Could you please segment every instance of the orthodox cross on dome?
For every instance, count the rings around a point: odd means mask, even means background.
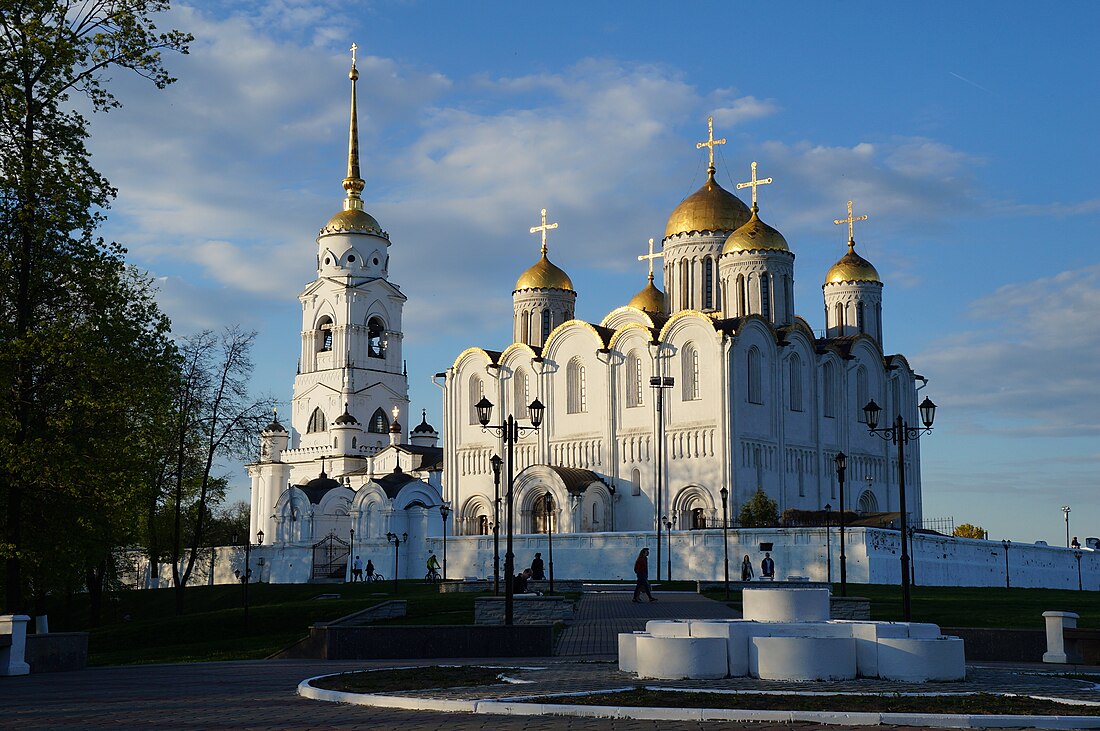
[[[352,56],[352,66],[355,67],[356,61],[356,53],[359,47],[353,42],[350,49]]]
[[[654,277],[653,272],[653,268],[654,260],[664,256],[663,251],[659,252],[654,252],[654,238],[649,238],[649,251],[648,255],[640,255],[636,258],[640,261],[648,260],[649,266],[649,279],[652,283]]]
[[[835,219],[833,224],[840,225],[847,224],[849,229],[849,246],[854,246],[854,222],[859,221],[868,220],[868,215],[853,216],[853,200],[848,200],[847,207],[848,215],[846,219]]]
[[[758,210],[757,201],[757,187],[760,185],[771,184],[774,180],[770,177],[762,179],[757,179],[757,161],[751,162],[751,180],[747,182],[739,183],[736,186],[737,189],[742,189],[748,187],[752,187],[752,208],[754,211]]]
[[[708,148],[709,158],[709,168],[714,169],[714,146],[726,144],[726,138],[715,139],[713,133],[713,117],[708,115],[708,140],[704,142],[697,142],[696,149]]]
[[[541,225],[529,228],[532,234],[541,232],[541,252],[544,257],[547,253],[547,231],[558,228],[558,223],[547,224],[547,209],[543,208],[541,211]]]

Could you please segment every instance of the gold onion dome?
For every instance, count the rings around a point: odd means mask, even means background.
[[[701,188],[683,200],[669,216],[665,233],[666,238],[682,233],[705,231],[735,231],[750,220],[751,213],[747,205],[734,195],[721,187],[715,180],[715,169],[712,165],[708,170],[707,180]]]
[[[544,251],[539,261],[523,273],[516,282],[515,291],[531,289],[557,289],[567,291],[574,291],[573,285],[568,275],[561,269],[549,261]]]
[[[367,233],[377,235],[386,238],[387,234],[381,227],[379,223],[373,216],[361,209],[351,208],[339,212],[333,216],[320,231],[321,235],[348,233]]]
[[[650,273],[647,285],[632,298],[627,306],[654,314],[662,313],[664,308],[664,295],[654,284],[653,275]]]
[[[831,267],[826,276],[825,283],[866,282],[882,283],[877,271],[873,265],[854,251],[854,240],[849,240],[847,253]]]
[[[758,216],[756,207],[753,207],[750,219],[728,237],[723,247],[722,254],[732,253],[742,251],[759,251],[763,250],[778,251],[789,251],[788,243],[780,232],[762,221]]]

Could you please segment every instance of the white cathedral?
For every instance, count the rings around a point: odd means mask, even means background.
[[[468,347],[437,380],[443,387],[443,445],[425,418],[407,437],[408,378],[401,351],[403,292],[388,279],[390,237],[363,207],[357,136],[355,61],[353,55],[348,166],[343,207],[317,234],[316,277],[302,292],[301,352],[288,426],[275,419],[261,434],[261,457],[247,467],[251,480],[251,535],[263,532],[268,550],[301,549],[285,553],[279,581],[312,579],[303,550],[330,535],[356,553],[386,549],[388,535],[401,536],[411,555],[399,573],[411,576],[439,534],[489,536],[495,524],[493,455],[507,456],[498,435],[482,428],[474,405],[484,397],[494,404],[494,422],[512,414],[524,425],[535,397],[547,406],[541,428],[514,445],[516,533],[539,533],[549,526],[563,534],[653,531],[658,520],[680,532],[722,525],[722,489],[727,488],[730,517],[760,488],[777,502],[780,510],[840,507],[833,461],[838,450],[848,454],[847,508],[868,513],[898,511],[897,464],[890,443],[868,434],[861,407],[872,399],[884,406],[884,415],[917,423],[917,376],[903,356],[882,352],[882,282],[875,268],[855,251],[850,205],[847,250],[823,277],[824,332],[821,337],[794,309],[794,254],[782,234],[759,218],[757,195],[756,163],[752,165],[751,208],[715,180],[713,131],[705,143],[711,159],[705,184],[671,211],[659,252],[649,251],[650,279],[643,289],[597,323],[575,318],[577,293],[568,274],[548,259],[547,232],[557,227],[541,219],[542,257],[515,281],[512,342],[501,350]],[[920,525],[920,446],[914,441],[905,453],[909,516]],[[662,256],[666,293],[655,287],[652,262]],[[484,556],[464,565],[485,567]]]

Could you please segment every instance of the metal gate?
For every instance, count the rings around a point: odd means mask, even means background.
[[[350,544],[342,540],[333,532],[313,546],[312,579],[344,579],[346,572],[350,550]]]

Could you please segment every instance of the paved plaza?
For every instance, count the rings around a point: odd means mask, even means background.
[[[612,731],[748,728],[755,729],[839,729],[843,725],[642,721],[547,716],[521,717],[399,710],[307,700],[298,696],[295,689],[304,678],[344,671],[430,662],[277,660],[94,668],[78,672],[0,678],[0,728],[30,730],[45,729],[380,729],[465,731],[474,729],[537,730],[608,729]],[[547,670],[508,673],[534,682],[526,686],[490,686],[464,691],[420,691],[406,695],[444,699],[494,698],[625,686],[633,683],[633,677],[619,672],[614,661],[613,639],[618,632],[642,628],[647,618],[730,617],[729,608],[691,594],[661,594],[659,603],[632,604],[629,593],[585,594],[575,624],[560,636],[558,658],[446,660],[445,664],[539,665]],[[766,691],[882,691],[952,692],[967,691],[1013,692],[1100,701],[1100,691],[1084,681],[1032,673],[1045,668],[971,667],[966,682],[925,685],[866,680],[806,684],[737,678],[717,681],[660,681],[660,686],[721,688]]]

